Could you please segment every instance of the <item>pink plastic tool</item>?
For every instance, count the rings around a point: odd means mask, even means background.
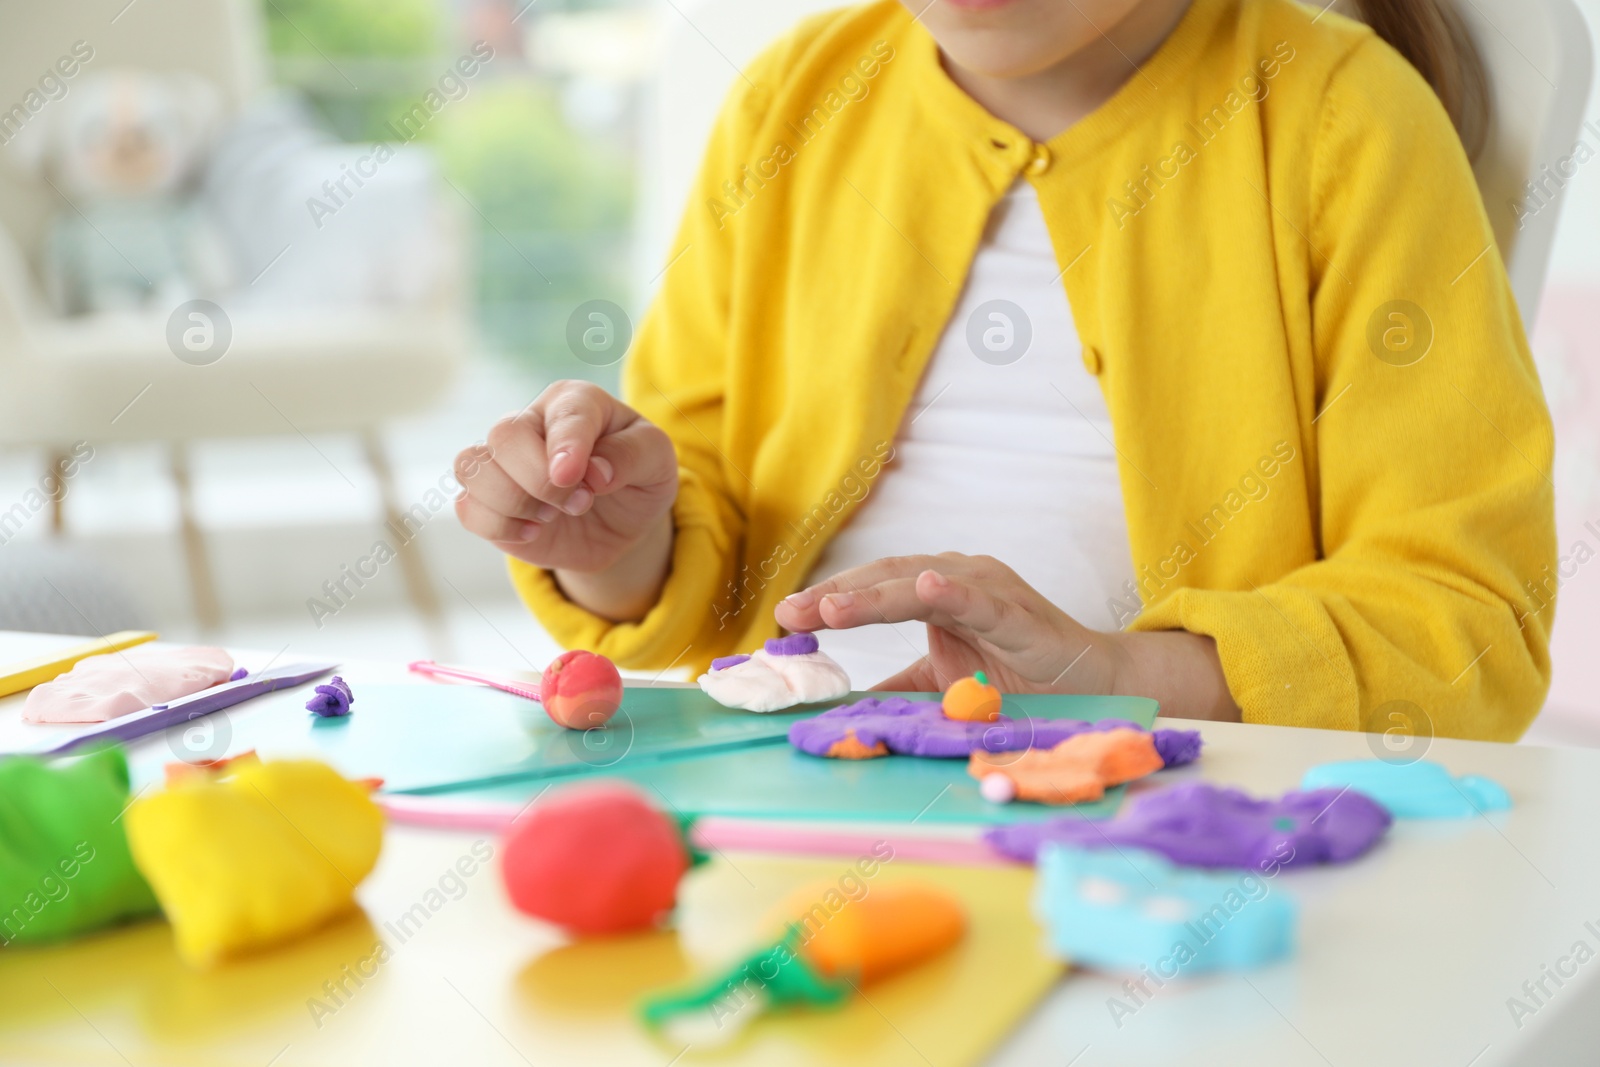
[[[886,835],[861,832],[816,830],[721,817],[703,816],[691,823],[690,842],[698,848],[819,856],[847,856],[871,851]],[[530,805],[380,793],[374,799],[393,823],[504,834],[518,814]],[[1008,865],[1008,860],[982,841],[905,835],[889,839],[897,859],[947,865]]]
[[[408,670],[437,677],[448,678],[484,685],[536,702],[540,701],[539,682],[523,682],[498,678],[467,670],[441,665],[429,660],[421,660],[408,663]]]

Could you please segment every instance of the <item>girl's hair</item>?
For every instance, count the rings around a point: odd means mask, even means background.
[[[1355,0],[1361,19],[1400,53],[1422,74],[1444,104],[1470,157],[1476,158],[1485,141],[1489,117],[1489,90],[1485,68],[1452,0]]]

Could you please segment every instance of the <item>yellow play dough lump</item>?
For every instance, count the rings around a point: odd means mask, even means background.
[[[136,801],[124,816],[134,861],[153,888],[173,928],[179,953],[190,964],[204,968],[236,954],[291,940],[354,908],[354,889],[375,865],[382,844],[383,817],[364,786],[347,780],[321,762],[287,760],[239,765],[220,778],[201,776]]]

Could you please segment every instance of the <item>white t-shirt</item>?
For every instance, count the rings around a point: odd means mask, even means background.
[[[894,460],[882,470],[851,520],[827,546],[808,580],[813,582],[884,556],[952,551],[998,558],[1066,613],[1092,629],[1117,629],[1107,599],[1122,598],[1133,571],[1110,419],[1098,382],[1085,368],[1058,264],[1034,188],[1020,180],[994,208],[963,291],[896,436]],[[926,630],[922,622],[819,633],[822,648],[841,662],[857,688],[869,686],[907,666],[927,651]]]

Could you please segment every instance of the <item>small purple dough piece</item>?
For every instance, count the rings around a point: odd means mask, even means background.
[[[1194,867],[1256,869],[1348,861],[1361,855],[1385,834],[1393,819],[1385,809],[1360,792],[1332,788],[1289,792],[1280,798],[1260,800],[1242,792],[1202,782],[1189,782],[1133,797],[1119,817],[1098,823],[1071,816],[986,830],[985,840],[1007,857],[1032,863],[1046,841],[1087,848],[1130,847],[1151,850],[1177,863]]]
[[[869,749],[881,743],[890,753],[935,758],[966,758],[978,750],[996,752],[1052,747],[1080,733],[1107,731],[1120,728],[1144,732],[1141,726],[1128,720],[1106,719],[1090,722],[1080,720],[1001,716],[995,721],[952,720],[944,715],[940,702],[912,701],[902,697],[867,698],[791,724],[788,738],[794,747],[814,755],[826,756],[834,744],[852,734],[861,745]],[[1157,730],[1152,733],[1156,748],[1168,767],[1194,761],[1202,745],[1197,731]]]
[[[230,682],[241,680],[247,677],[249,672],[244,667],[238,667],[233,671],[228,680]]]
[[[813,654],[819,651],[819,643],[814,633],[806,632],[797,632],[780,638],[768,639],[763,646],[767,655],[780,656],[787,656]]]
[[[341,676],[334,675],[327,683],[316,686],[311,700],[306,704],[306,709],[324,718],[341,717],[348,715],[354,699],[351,689]]]
[[[1164,729],[1152,730],[1154,744],[1166,767],[1179,766],[1194,762],[1199,757],[1203,743],[1199,731]]]
[[[751,657],[745,654],[739,654],[737,655],[722,657],[713,659],[711,666],[712,671],[717,671],[724,670],[737,665],[748,661]]]

